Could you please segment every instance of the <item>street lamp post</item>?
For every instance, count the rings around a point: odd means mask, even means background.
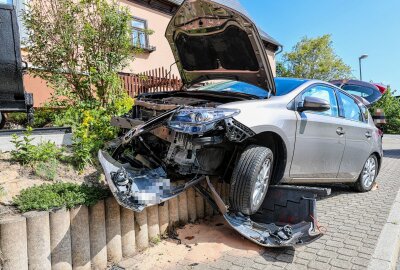
[[[365,55],[361,55],[359,58],[359,63],[360,77],[360,81],[362,81],[362,60],[368,57],[368,55],[364,54]]]

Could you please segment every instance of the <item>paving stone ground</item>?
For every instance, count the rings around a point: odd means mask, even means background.
[[[378,185],[376,190],[366,193],[355,193],[349,187],[342,185],[332,186],[332,195],[317,201],[318,218],[319,222],[326,230],[325,235],[310,245],[296,248],[268,249],[261,248],[242,238],[226,225],[221,225],[221,220],[217,219],[203,224],[188,226],[178,234],[183,243],[179,245],[175,242],[164,242],[133,258],[124,262],[120,266],[126,269],[226,269],[232,270],[241,269],[324,269],[366,269],[373,252],[382,228],[387,219],[392,204],[400,188],[400,137],[392,136],[386,136],[384,142],[385,155],[381,172],[377,180]]]

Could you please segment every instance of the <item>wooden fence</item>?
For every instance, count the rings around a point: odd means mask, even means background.
[[[181,80],[176,76],[170,73],[167,69],[163,68],[159,68],[151,70],[139,74],[121,73],[120,72],[120,76],[123,82],[125,88],[128,92],[131,97],[135,97],[139,94],[157,92],[178,90],[181,88],[182,84]]]

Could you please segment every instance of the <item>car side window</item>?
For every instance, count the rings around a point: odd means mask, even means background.
[[[345,119],[356,121],[363,121],[363,115],[360,108],[355,99],[341,92],[339,92],[339,97],[342,103],[343,115]]]
[[[301,102],[303,102],[306,96],[307,97],[313,97],[322,99],[330,103],[330,109],[326,111],[322,112],[313,112],[313,113],[325,115],[329,116],[338,117],[338,105],[334,89],[331,88],[327,86],[321,85],[314,85],[309,88],[304,92],[302,94],[301,98]]]
[[[363,122],[368,123],[369,117],[369,111],[367,107],[363,105],[360,105],[362,114],[363,116]]]

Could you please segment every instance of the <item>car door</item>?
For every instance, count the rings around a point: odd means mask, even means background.
[[[339,172],[338,177],[344,179],[354,179],[358,177],[366,160],[369,156],[372,150],[372,146],[373,126],[368,123],[369,121],[368,110],[354,98],[348,94],[338,90],[338,97],[340,109],[340,114],[343,119],[343,131],[345,132],[346,142],[345,150]]]
[[[338,102],[334,88],[324,84],[317,84],[311,86],[302,92],[296,99],[296,104],[304,101],[305,96],[310,96],[326,100],[330,105],[330,109],[324,112],[306,111],[297,113],[298,120],[297,124],[295,148],[290,171],[290,176],[294,182],[323,182],[337,177],[344,150],[345,142],[345,138],[343,132],[342,120],[339,116]]]

